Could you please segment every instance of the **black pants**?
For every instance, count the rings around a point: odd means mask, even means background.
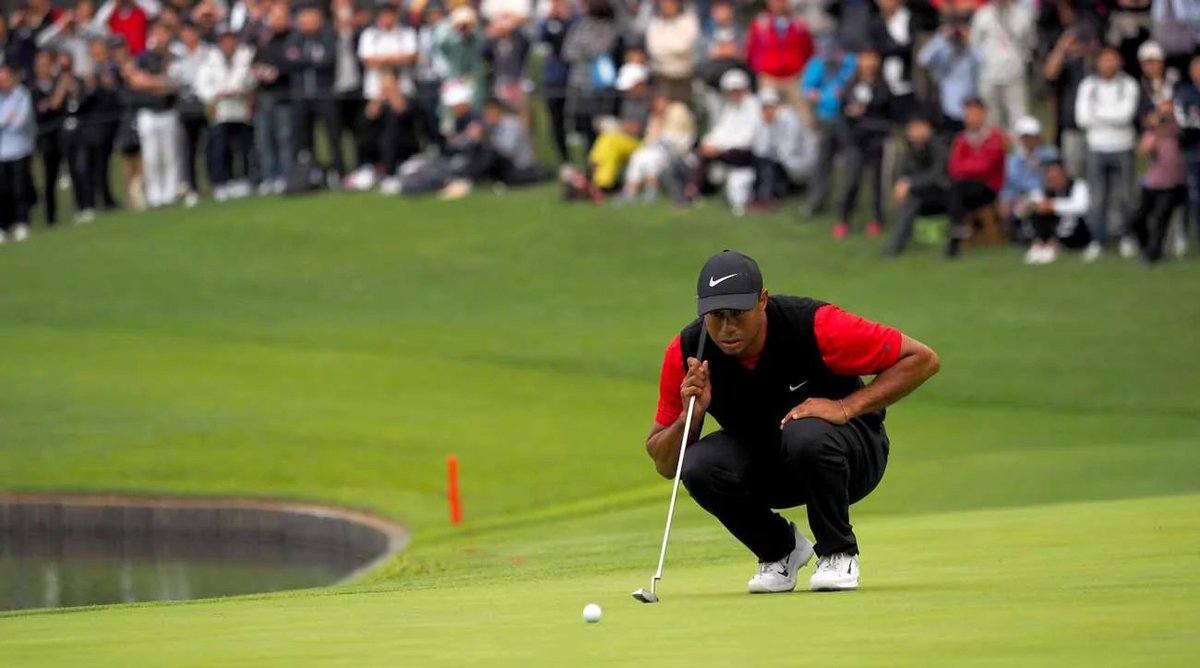
[[[566,92],[564,88],[548,88],[544,92],[552,138],[562,161],[566,163],[570,159],[569,147],[567,142],[566,107]]]
[[[356,127],[357,155],[360,165],[379,165],[385,174],[393,174],[399,165],[420,151],[418,136],[419,112],[411,109],[398,113],[385,106],[375,118],[370,118],[364,115],[357,120]]]
[[[791,192],[793,185],[787,172],[782,164],[774,160],[755,156],[755,199],[759,201],[768,202],[782,198]]]
[[[418,137],[423,147],[435,146],[441,149],[444,145],[444,139],[441,133],[439,117],[439,103],[441,80],[423,80],[416,83],[415,103],[412,109],[416,123]]]
[[[73,192],[76,212],[94,209],[96,204],[95,199],[96,192],[95,187],[94,164],[95,152],[84,131],[78,129],[71,131],[61,130],[59,135],[60,151],[66,161]]]
[[[49,227],[57,223],[57,185],[62,159],[62,153],[58,140],[57,131],[51,131],[38,137],[37,143],[42,165],[42,186],[44,191],[43,206],[45,217],[45,222]]]
[[[886,253],[894,255],[901,253],[910,243],[916,218],[923,215],[945,214],[949,191],[937,185],[910,189],[908,196],[897,208],[888,245],[884,248]]]
[[[116,123],[102,123],[93,127],[93,135],[89,143],[89,148],[92,152],[93,178],[93,191],[100,204],[106,208],[115,208],[117,203],[112,193],[110,183],[110,169],[111,159],[114,149],[114,141],[116,133]]]
[[[711,157],[706,157],[697,152],[695,154],[697,158],[696,165],[691,176],[691,185],[699,192],[703,192],[707,183],[709,168],[714,161],[733,167],[755,167],[756,159],[752,152],[746,149],[730,149],[721,152]]]
[[[788,423],[778,435],[755,442],[738,439],[721,430],[708,435],[686,449],[681,479],[695,501],[718,520],[762,562],[780,560],[794,548],[794,541],[786,520],[771,509],[806,505],[809,526],[816,540],[815,551],[822,556],[840,552],[858,554],[858,546],[849,517],[849,507],[870,493],[883,477],[890,445],[881,422],[873,418],[857,418],[842,427],[817,418],[806,418]]]
[[[1155,262],[1161,259],[1163,243],[1174,211],[1186,201],[1186,191],[1184,187],[1179,187],[1160,190],[1143,187],[1139,207],[1132,217],[1130,226],[1137,238],[1145,260]]]
[[[204,115],[192,113],[181,114],[180,123],[182,134],[183,151],[182,156],[184,170],[183,174],[191,192],[199,193],[197,162],[208,122]]]
[[[0,161],[0,230],[9,231],[17,223],[29,224],[31,203],[33,199],[29,157],[8,161]]]
[[[813,175],[809,207],[814,214],[822,212],[826,206],[831,186],[835,160],[837,156],[845,147],[846,131],[840,120],[832,120],[820,122],[819,133],[817,167]]]
[[[209,158],[210,180],[214,186],[223,185],[235,179],[249,179],[251,168],[251,155],[253,143],[253,127],[247,123],[235,122],[213,124],[209,129],[209,150],[211,154]]]
[[[871,171],[872,220],[880,224],[884,223],[882,174],[883,151],[884,143],[882,139],[861,139],[851,136],[852,141],[846,146],[846,158],[844,174],[844,185],[841,199],[839,217],[849,224],[856,207],[860,187],[866,169]]]
[[[333,163],[333,168],[339,177],[345,176],[345,167],[341,144],[342,129],[337,99],[321,99],[299,98],[294,100],[291,105],[293,121],[292,125],[295,156],[305,151],[315,161],[315,155],[313,151],[315,126],[317,121],[321,121]]]
[[[996,193],[985,184],[978,181],[954,181],[951,186],[947,208],[949,216],[949,240],[946,250],[947,254],[952,256],[957,254],[962,241],[969,236],[969,230],[965,229],[963,222],[967,215],[996,200]]]

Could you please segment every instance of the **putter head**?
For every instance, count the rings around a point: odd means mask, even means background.
[[[659,598],[653,591],[649,591],[643,588],[640,588],[632,593],[632,595],[635,599],[644,603],[654,603],[658,602]]]

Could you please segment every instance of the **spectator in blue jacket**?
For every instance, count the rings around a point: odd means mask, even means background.
[[[918,64],[927,69],[938,86],[942,117],[939,129],[944,136],[952,136],[962,130],[965,102],[977,94],[982,61],[979,51],[970,42],[970,26],[962,16],[951,14],[937,32],[925,45],[918,54]]]
[[[10,240],[23,241],[29,234],[29,213],[32,200],[32,183],[30,175],[30,162],[34,149],[36,130],[35,115],[31,95],[28,89],[20,83],[13,65],[0,61],[0,243]]]
[[[1030,196],[1041,189],[1043,184],[1043,166],[1058,155],[1057,148],[1043,141],[1041,123],[1034,116],[1021,117],[1014,125],[1013,132],[1018,140],[1006,158],[1004,183],[998,198],[1001,218],[1007,222],[1011,229],[1017,229],[1031,204]]]
[[[821,40],[817,54],[810,59],[802,73],[801,93],[811,106],[818,133],[818,155],[811,188],[809,207],[809,215],[817,215],[824,211],[830,191],[830,178],[837,155],[845,149],[846,134],[841,115],[842,90],[853,77],[857,69],[857,59],[854,53],[846,53],[836,39],[826,37]]]

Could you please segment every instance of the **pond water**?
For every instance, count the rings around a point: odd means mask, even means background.
[[[130,504],[76,506],[42,502],[17,504],[0,502],[0,609],[46,608],[127,602],[194,599],[330,585],[339,582],[399,549],[401,535],[329,514],[327,508],[316,514],[280,508],[191,507],[179,508]]]

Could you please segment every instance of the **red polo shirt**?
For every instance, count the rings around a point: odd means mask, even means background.
[[[902,335],[900,331],[865,319],[828,303],[816,311],[813,323],[814,334],[825,365],[837,375],[874,375],[891,366],[899,359]],[[666,427],[674,423],[683,412],[680,388],[685,377],[684,362],[680,336],[676,335],[666,348],[660,374],[659,393],[656,421],[658,425]],[[755,368],[757,357],[741,361],[747,368]]]

